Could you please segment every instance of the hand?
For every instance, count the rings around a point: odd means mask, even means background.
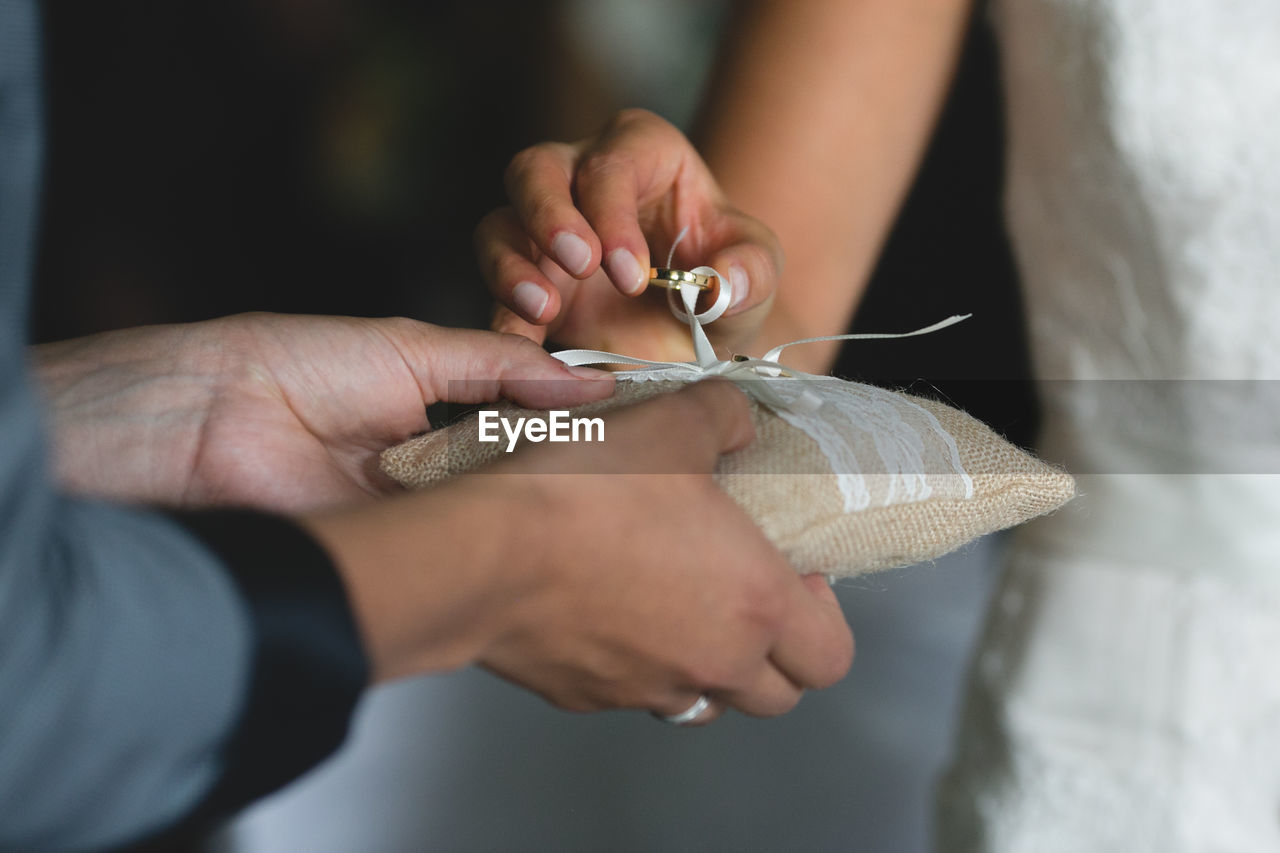
[[[795,705],[804,688],[828,686],[844,675],[852,659],[852,638],[834,596],[821,577],[799,578],[745,514],[714,483],[710,475],[719,454],[742,447],[753,437],[744,396],[726,382],[710,381],[615,412],[606,421],[604,444],[532,446],[487,469],[418,494],[307,519],[344,571],[379,679],[479,663],[564,708],[583,711],[624,707],[678,714],[705,691],[714,704],[697,722],[709,722],[728,705],[754,715],[781,714]]]
[[[489,213],[476,230],[476,248],[482,271],[499,305],[492,328],[524,335],[541,344],[548,334],[559,343],[660,360],[687,360],[693,356],[687,327],[672,317],[661,294],[640,295],[646,290],[650,266],[665,266],[667,252],[685,226],[690,230],[676,252],[676,267],[713,266],[731,280],[736,301],[721,319],[707,327],[715,344],[738,353],[748,350],[770,304],[783,261],[776,237],[762,223],[732,208],[694,148],[676,128],[649,112],[630,110],[619,113],[598,136],[571,144],[545,143],[520,152],[507,168],[506,183],[512,206]]]
[[[399,489],[377,471],[377,456],[383,449],[429,427],[424,407],[437,401],[482,402],[504,395],[529,406],[573,405],[609,395],[613,379],[597,371],[570,370],[525,339],[486,332],[451,330],[409,320],[245,314],[197,324],[130,329],[32,348],[37,374],[52,412],[55,473],[64,488],[81,494],[171,506],[239,505],[290,513]]]

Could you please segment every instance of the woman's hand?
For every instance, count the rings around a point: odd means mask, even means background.
[[[645,294],[651,266],[665,266],[667,253],[683,229],[689,228],[672,264],[678,268],[710,265],[730,279],[734,300],[724,317],[708,328],[714,343],[735,353],[748,350],[773,297],[782,262],[780,246],[767,226],[731,207],[693,146],[674,126],[646,111],[630,110],[619,113],[598,136],[571,144],[545,143],[520,152],[509,165],[505,181],[512,205],[489,214],[476,230],[476,246],[481,269],[500,305],[492,325],[496,330],[521,334],[541,344],[548,336],[560,343],[652,359],[688,360],[692,351],[687,328],[672,316],[660,294]]]
[[[525,339],[486,332],[447,329],[409,320],[245,314],[202,323],[130,329],[32,348],[36,374],[51,410],[55,474],[68,491],[112,499],[184,507],[236,505],[283,512],[310,510],[398,488],[376,470],[381,450],[429,427],[424,407],[437,401],[482,402],[505,396],[532,407],[569,406],[609,396],[613,379],[602,372],[567,368]]]

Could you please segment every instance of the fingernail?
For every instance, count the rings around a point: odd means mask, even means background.
[[[512,291],[512,299],[518,309],[528,318],[536,321],[549,301],[549,295],[541,286],[529,281],[522,281],[515,286]]]
[[[642,288],[646,281],[646,277],[636,257],[628,250],[624,248],[619,248],[611,252],[606,262],[608,272],[610,277],[620,288],[623,292],[629,295],[636,293]]]
[[[613,374],[608,371],[586,367],[576,366],[566,366],[566,371],[580,379],[591,380],[614,379]]]
[[[554,238],[551,246],[554,256],[565,270],[576,276],[583,274],[591,260],[591,250],[587,243],[576,235],[568,232],[563,232]]]
[[[732,265],[729,270],[729,282],[732,289],[732,296],[729,308],[735,308],[744,301],[749,294],[750,284],[746,271],[740,266]]]

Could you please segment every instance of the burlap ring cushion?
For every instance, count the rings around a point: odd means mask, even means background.
[[[746,449],[721,457],[715,476],[719,485],[747,512],[799,572],[846,577],[936,558],[988,532],[1013,526],[1057,508],[1074,496],[1073,478],[1010,444],[972,417],[945,404],[857,383],[825,379],[772,381],[771,392],[792,405],[770,406],[752,402],[758,437]],[[419,436],[383,453],[382,470],[407,488],[420,488],[473,469],[504,454],[508,441],[481,443],[475,414],[451,426]],[[614,397],[573,410],[573,416],[589,416],[680,386],[680,382],[619,380]],[[507,418],[548,415],[507,405],[494,406]]]

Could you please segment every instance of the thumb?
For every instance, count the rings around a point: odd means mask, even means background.
[[[783,267],[782,250],[776,238],[766,226],[739,213],[733,212],[725,215],[731,220],[735,220],[729,229],[736,239],[713,254],[708,264],[726,276],[733,290],[730,305],[725,314],[726,319],[767,303],[773,299]]]
[[[425,405],[441,402],[477,403],[506,398],[528,408],[572,406],[608,397],[614,389],[614,378],[610,373],[581,367],[568,367],[526,337],[478,330],[451,329],[411,321],[398,332],[396,344],[418,383]]]
[[[719,455],[740,449],[754,440],[754,425],[746,396],[730,382],[720,379],[710,379],[697,382],[678,391],[640,402],[619,411],[610,418],[609,442],[628,448],[629,463],[648,473],[708,473],[713,470]]]

